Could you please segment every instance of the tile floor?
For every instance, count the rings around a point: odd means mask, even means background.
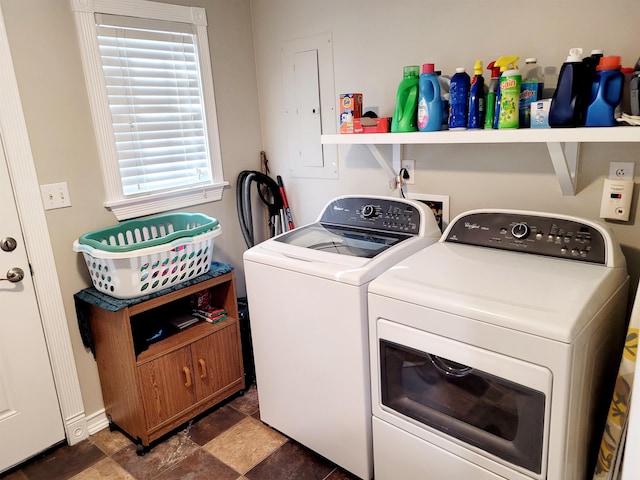
[[[135,445],[122,433],[105,429],[73,447],[62,446],[34,459],[0,476],[3,480],[95,480],[99,479],[118,480],[287,480],[357,480],[353,476],[311,451],[267,426],[259,420],[258,397],[255,385],[244,394],[200,417],[154,446],[144,457],[135,454]]]

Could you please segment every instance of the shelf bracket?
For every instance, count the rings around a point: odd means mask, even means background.
[[[546,143],[559,184],[563,195],[568,196],[574,196],[576,192],[578,173],[578,166],[580,142],[569,142],[565,143],[557,142],[548,142]]]
[[[368,148],[385,173],[387,174],[390,188],[394,191],[397,187],[396,180],[401,167],[401,161],[403,146],[402,144],[392,144],[392,158],[391,163],[386,159],[376,144],[367,144]]]

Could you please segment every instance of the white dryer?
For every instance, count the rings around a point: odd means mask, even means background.
[[[373,474],[367,311],[367,288],[371,280],[404,258],[437,241],[441,234],[432,211],[421,203],[399,198],[347,196],[334,199],[325,206],[317,221],[263,242],[245,252],[244,262],[261,420],[363,479],[370,479]]]
[[[400,478],[428,478],[432,480],[585,480],[594,464],[625,334],[628,281],[625,258],[609,230],[600,223],[574,217],[522,211],[478,210],[462,214],[452,221],[439,242],[404,260],[372,282],[369,289],[370,345],[371,353],[373,429],[376,480],[396,480]]]

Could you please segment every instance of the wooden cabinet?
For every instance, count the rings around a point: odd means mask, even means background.
[[[96,305],[89,305],[89,318],[106,412],[111,421],[135,439],[140,447],[148,446],[151,442],[245,387],[235,286],[233,271],[138,303],[134,303],[116,311],[111,311]],[[191,296],[209,291],[212,306],[222,307],[228,311],[227,319],[215,324],[200,322],[181,330],[171,327],[168,321],[173,317],[190,312]]]

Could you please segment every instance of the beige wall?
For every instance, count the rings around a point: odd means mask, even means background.
[[[451,74],[458,65],[471,69],[477,57],[487,62],[503,54],[538,57],[540,64],[560,67],[570,47],[603,48],[607,54],[621,54],[624,65],[632,65],[640,54],[634,41],[640,10],[638,1],[545,0],[529,3],[500,0],[477,1],[389,0],[170,0],[174,3],[206,7],[207,11],[225,177],[231,184],[222,201],[193,208],[220,219],[224,234],[216,239],[215,258],[237,266],[240,293],[244,292],[241,257],[245,245],[238,226],[235,205],[235,181],[240,170],[257,169],[260,149],[266,150],[274,174],[283,175],[297,225],[314,220],[324,202],[341,193],[398,194],[389,190],[385,176],[364,146],[340,147],[339,181],[289,178],[280,63],[280,42],[331,31],[333,36],[335,92],[363,92],[366,106],[377,106],[382,115],[391,115],[403,65],[432,61],[445,73]],[[102,191],[96,147],[72,14],[67,0],[0,0],[9,38],[39,182],[43,183],[68,182],[73,207],[46,212],[87,415],[97,412],[103,407],[95,362],[82,345],[78,331],[72,295],[90,283],[80,257],[71,250],[71,244],[80,234],[114,224],[116,219],[102,206]],[[597,144],[584,145],[577,196],[562,196],[544,145],[415,146],[407,149],[405,157],[417,159],[417,182],[409,191],[450,195],[452,215],[472,208],[487,207],[535,209],[597,218],[603,179],[607,174],[609,161],[637,161],[640,143],[627,145]],[[631,222],[611,225],[624,246],[635,285],[640,273],[640,230],[635,202]],[[524,6],[535,6],[539,14],[524,11]]]
[[[71,336],[86,414],[90,416],[103,408],[99,379],[93,356],[83,347],[79,334],[72,295],[91,284],[81,256],[72,251],[71,244],[81,234],[115,224],[116,218],[102,206],[103,194],[97,150],[83,74],[73,15],[67,0],[0,0],[8,35],[39,184],[67,182],[72,203],[70,208],[47,211],[46,215]],[[223,228],[223,234],[216,238],[214,259],[238,265],[239,292],[244,291],[241,263],[244,242],[239,230],[235,206],[235,179],[241,170],[258,168],[261,143],[257,105],[257,96],[249,1],[207,0],[172,0],[171,3],[205,7],[207,11],[224,173],[231,186],[224,192],[223,200],[191,209],[218,218]]]

